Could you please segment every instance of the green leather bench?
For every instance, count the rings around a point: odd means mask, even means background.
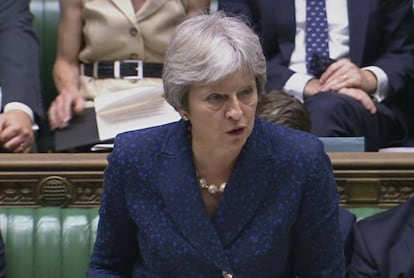
[[[55,97],[57,93],[54,83],[52,71],[57,49],[57,36],[59,20],[59,0],[31,0],[31,11],[34,16],[34,25],[39,39],[40,47],[40,75],[42,87],[43,88],[44,106],[46,110],[51,102]]]
[[[47,207],[43,208],[0,208],[0,227],[6,246],[6,258],[8,269],[8,278],[77,278],[86,277],[87,269],[95,239],[98,222],[98,208],[68,208]]]
[[[373,207],[355,207],[353,208],[347,208],[348,210],[356,215],[357,221],[358,221],[364,218],[381,212],[387,210],[387,208]]]
[[[88,265],[95,240],[98,221],[98,208],[67,208],[45,207],[43,208],[0,208],[0,229],[6,245],[6,258],[8,266],[8,278],[77,278],[86,277]],[[350,208],[352,212],[356,213],[359,219],[383,210],[379,208]]]

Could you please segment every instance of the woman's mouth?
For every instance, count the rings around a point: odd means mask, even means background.
[[[233,135],[239,135],[243,134],[246,128],[244,127],[239,127],[234,129],[233,129],[227,132],[228,134]]]

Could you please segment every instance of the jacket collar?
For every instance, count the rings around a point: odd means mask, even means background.
[[[391,248],[390,255],[390,268],[389,273],[390,277],[400,277],[400,275],[404,275],[404,277],[412,277],[414,274],[414,264],[412,263],[414,260],[414,197],[412,197],[407,203],[403,205],[408,217],[406,226],[401,227],[402,233],[398,235],[399,239],[396,245]]]
[[[138,12],[139,13],[135,14],[132,5],[131,1],[121,0],[111,0],[112,3],[127,17],[130,22],[136,26],[139,21],[141,21],[155,13],[159,9],[169,0],[146,1],[142,7]]]
[[[414,197],[410,197],[412,198],[409,201],[409,217],[407,231],[406,243],[408,248],[412,263],[414,260]],[[412,267],[413,275],[414,273],[414,264]]]
[[[262,174],[271,170],[269,140],[264,132],[261,121],[256,119],[255,126],[242,151],[233,171],[214,217],[210,218],[201,199],[195,167],[193,161],[190,141],[188,140],[187,131],[188,126],[186,122],[180,121],[169,130],[162,146],[159,166],[160,179],[159,190],[164,201],[166,209],[182,234],[205,258],[219,268],[232,270],[224,250],[225,246],[240,233],[252,217],[265,196],[270,184],[265,182],[258,185],[255,181],[266,180]]]

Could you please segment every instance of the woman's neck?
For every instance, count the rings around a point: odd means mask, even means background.
[[[233,169],[238,156],[240,152],[238,152],[222,148],[215,149],[207,147],[199,146],[194,142],[192,143],[194,162],[199,176],[205,179],[210,183],[218,183],[225,182],[228,180]]]
[[[134,8],[135,13],[142,7],[146,0],[131,0],[132,4]]]

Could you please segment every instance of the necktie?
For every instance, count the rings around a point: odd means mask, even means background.
[[[306,19],[306,61],[307,69],[308,73],[315,75],[315,72],[322,70],[315,68],[315,62],[312,66],[312,58],[316,53],[322,56],[329,57],[328,32],[328,27],[325,4],[325,0],[307,0]]]

